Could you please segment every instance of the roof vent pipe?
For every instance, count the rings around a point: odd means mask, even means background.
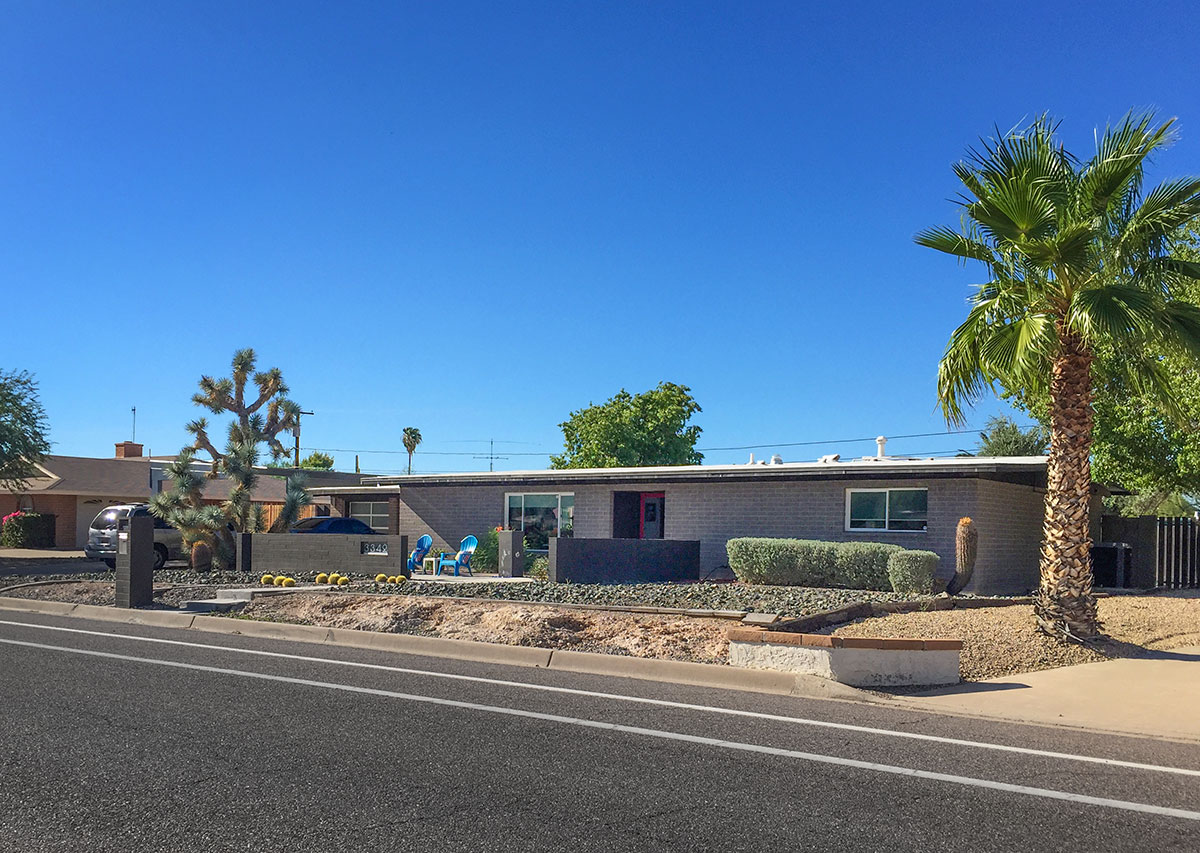
[[[877,446],[877,458],[881,459],[885,458],[886,454],[885,450],[887,442],[887,438],[881,435],[875,439]]]

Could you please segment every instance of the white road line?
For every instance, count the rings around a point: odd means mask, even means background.
[[[1152,764],[938,736],[783,715],[570,688],[352,661],[157,638],[5,620],[0,620],[0,624],[78,634],[192,648],[341,666],[539,691],[588,697],[683,710],[711,713],[875,735],[1104,765],[1156,772],[1200,777],[1200,770]]]
[[[749,753],[754,753],[986,789],[1082,804],[1196,821],[1200,821],[1200,812],[1020,785],[812,753],[613,723],[380,689],[165,660],[7,639],[0,639],[3,644],[130,662],[280,683],[319,688],[522,718],[662,739]]]

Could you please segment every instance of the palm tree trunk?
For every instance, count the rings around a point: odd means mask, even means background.
[[[408,453],[408,462],[407,472],[410,476],[412,472],[412,459],[413,451],[409,450]]]
[[[1091,494],[1090,456],[1093,424],[1091,368],[1094,356],[1080,338],[1059,324],[1060,350],[1053,363],[1050,393],[1051,440],[1040,568],[1040,588],[1035,607],[1039,628],[1054,637],[1085,639],[1097,635],[1098,625],[1090,562],[1089,506]]]

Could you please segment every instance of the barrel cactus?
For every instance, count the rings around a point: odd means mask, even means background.
[[[953,594],[960,592],[970,581],[975,565],[978,549],[978,532],[972,519],[967,516],[959,520],[956,531],[956,561],[955,574],[948,586],[947,591]]]
[[[190,560],[192,570],[196,572],[206,572],[210,570],[212,565],[212,549],[208,544],[202,541],[198,541],[193,544],[191,548]]]

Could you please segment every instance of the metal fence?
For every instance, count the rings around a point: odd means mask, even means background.
[[[1156,586],[1174,589],[1200,587],[1200,522],[1193,518],[1158,518],[1157,530]]]

